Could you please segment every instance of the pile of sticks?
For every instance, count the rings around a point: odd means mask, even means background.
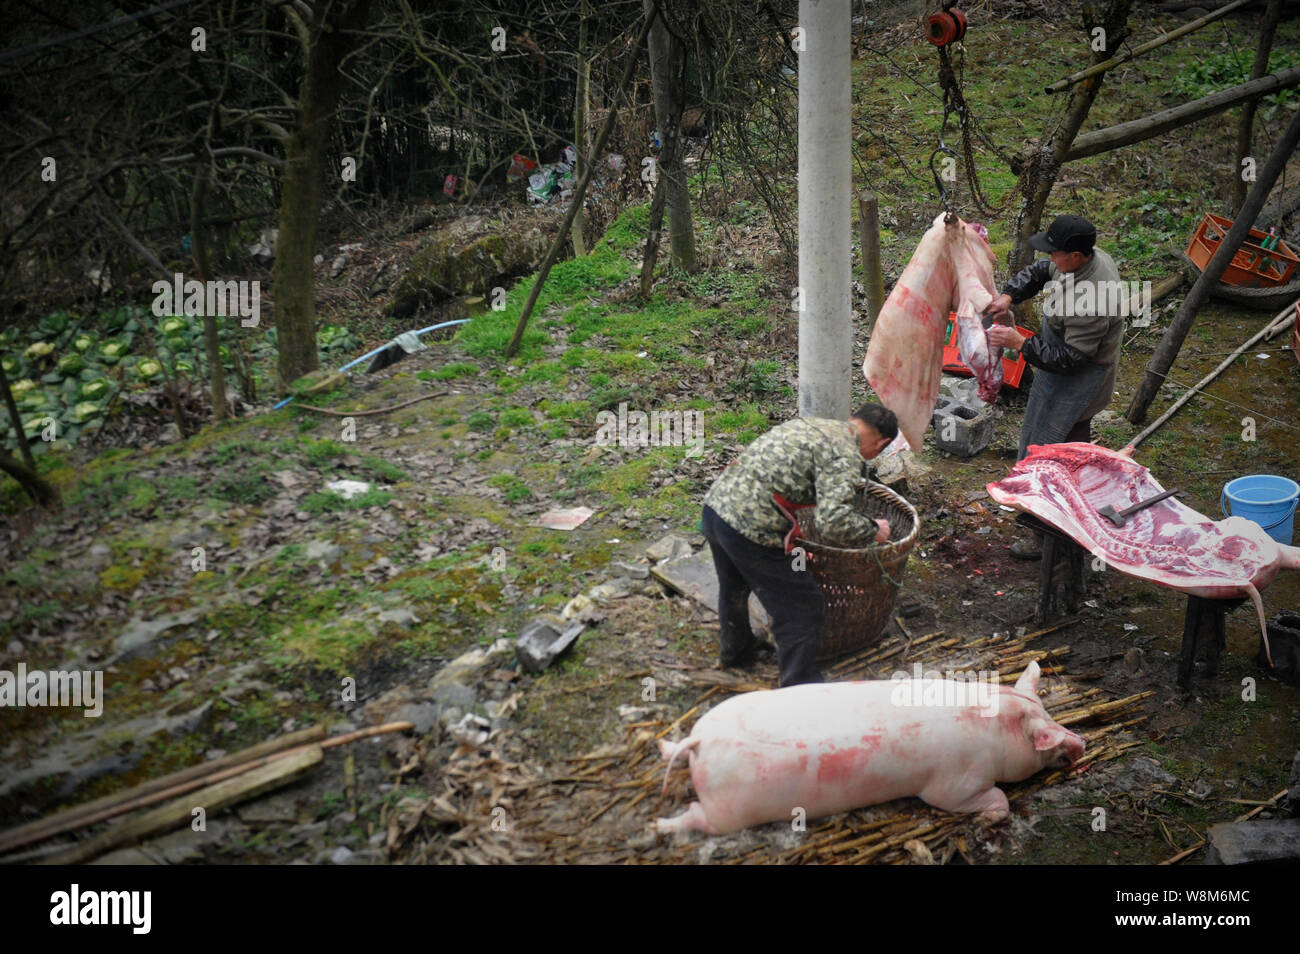
[[[367,737],[414,728],[409,721],[376,726],[327,739],[325,726],[314,726],[123,790],[36,821],[0,833],[0,864],[35,860],[51,864],[83,863],[116,848],[132,845],[190,822],[200,808],[206,817],[299,779],[322,764],[324,750]],[[80,842],[65,841],[22,852],[17,851],[161,802],[165,804],[116,824]]]
[[[793,833],[788,825],[769,825],[717,838],[655,838],[647,829],[652,819],[676,814],[691,798],[688,768],[680,764],[670,775],[666,797],[660,793],[665,771],[657,741],[687,736],[697,719],[730,693],[766,688],[737,679],[718,679],[691,708],[675,717],[650,718],[624,726],[626,740],[565,760],[561,769],[528,783],[531,797],[512,800],[508,831],[491,831],[482,803],[471,811],[474,773],[463,773],[463,783],[446,800],[461,803],[460,817],[477,820],[456,834],[461,861],[478,854],[500,862],[505,851],[518,860],[554,863],[827,863],[941,863],[966,852],[979,831],[973,816],[945,813],[910,798],[811,822],[805,833]],[[893,637],[827,670],[830,680],[888,678],[892,669],[919,657],[926,669],[997,670],[1003,682],[1013,682],[1029,661],[1037,658],[1045,673],[1044,705],[1060,724],[1073,727],[1088,743],[1085,758],[1067,769],[1044,772],[1020,783],[1003,785],[1015,812],[1025,813],[1036,792],[1123,754],[1141,742],[1128,739],[1123,731],[1143,721],[1141,704],[1153,691],[1110,700],[1101,690],[1061,678],[1068,645],[1047,651],[1027,645],[1044,634],[1078,621],[1077,617],[1019,637],[991,636],[974,640],[944,639],[942,631],[914,637]],[[436,837],[418,853],[432,861],[440,854]]]

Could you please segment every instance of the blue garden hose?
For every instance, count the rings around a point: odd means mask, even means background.
[[[361,356],[339,368],[337,372],[342,373],[376,355],[387,348],[393,342],[388,342]],[[417,337],[441,328],[467,323],[471,319],[461,319],[439,323],[414,332]],[[295,399],[292,395],[273,406],[272,410],[278,410],[284,407]]]

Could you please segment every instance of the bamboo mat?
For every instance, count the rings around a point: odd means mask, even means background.
[[[670,713],[625,726],[625,740],[567,760],[548,773],[506,759],[498,751],[464,750],[448,764],[443,780],[448,792],[434,799],[407,799],[389,825],[389,845],[407,862],[510,863],[869,863],[946,862],[959,853],[965,858],[982,831],[971,816],[942,812],[913,797],[809,822],[806,832],[793,832],[789,823],[775,823],[724,836],[656,837],[647,827],[654,818],[677,815],[694,796],[685,765],[673,769],[666,796],[659,795],[665,766],[657,748],[659,738],[685,738],[698,718],[731,693],[765,687],[735,682],[709,688],[691,708],[672,718]],[[1003,783],[1014,816],[1025,816],[1036,793],[1118,757],[1139,744],[1124,731],[1145,719],[1141,704],[1153,691],[1112,699],[1066,674],[1067,645],[1044,651],[1028,645],[1049,629],[1021,637],[943,638],[942,631],[909,639],[894,636],[827,669],[828,680],[882,679],[919,661],[925,670],[996,670],[1004,683],[1013,683],[1027,664],[1037,658],[1043,671],[1039,694],[1050,715],[1086,739],[1086,757],[1069,768],[1044,771],[1020,783]]]

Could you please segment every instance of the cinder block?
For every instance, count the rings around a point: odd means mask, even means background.
[[[977,411],[959,403],[949,401],[938,406],[932,419],[935,443],[942,450],[964,457],[974,456],[990,444],[993,436],[993,424],[992,415],[986,411]]]

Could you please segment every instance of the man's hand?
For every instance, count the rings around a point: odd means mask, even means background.
[[[1025,339],[1032,336],[1024,335],[1015,328],[1004,325],[995,324],[987,329],[988,343],[997,348],[1011,348],[1019,351]]]
[[[1006,294],[1001,294],[993,299],[983,312],[983,316],[993,318],[994,322],[1010,317],[1012,301],[1010,296]]]
[[[874,539],[874,542],[881,543],[886,542],[889,538],[891,530],[891,526],[889,520],[882,518],[876,518],[876,522],[878,526],[878,532]]]

